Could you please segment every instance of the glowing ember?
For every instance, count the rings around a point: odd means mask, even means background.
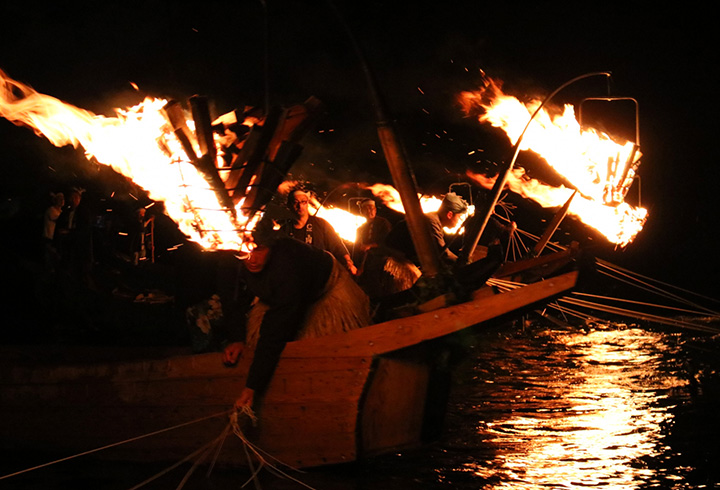
[[[610,242],[623,246],[629,244],[641,230],[647,218],[647,209],[633,207],[623,201],[633,181],[641,154],[633,143],[618,143],[606,134],[592,129],[582,129],[574,114],[574,108],[566,104],[561,114],[553,115],[543,108],[530,125],[523,138],[520,149],[533,151],[545,159],[552,168],[567,179],[580,193],[572,202],[569,212],[605,235]],[[537,100],[524,104],[514,97],[505,95],[495,81],[489,80],[487,87],[481,91],[461,93],[461,101],[467,110],[480,108],[483,112],[479,117],[479,121],[503,129],[513,144],[517,142],[532,115],[542,102]],[[525,177],[522,170],[517,169],[509,176],[508,185],[510,189],[547,207],[555,207],[563,205],[573,191],[564,187],[556,188]],[[485,177],[470,175],[477,181],[489,188],[493,183]]]
[[[38,92],[26,85],[10,79],[0,70],[0,115],[15,124],[29,127],[58,147],[69,145],[83,148],[87,157],[112,168],[132,180],[147,191],[152,199],[164,201],[167,212],[189,238],[207,249],[242,249],[244,229],[253,227],[251,223],[239,223],[220,205],[214,192],[200,173],[188,160],[161,111],[167,101],[159,99],[147,98],[140,104],[125,110],[118,109],[116,118],[97,115]],[[242,219],[241,202],[236,206],[238,218]]]

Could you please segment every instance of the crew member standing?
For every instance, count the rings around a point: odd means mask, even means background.
[[[377,208],[374,200],[369,197],[360,201],[359,206],[361,214],[367,221],[357,228],[355,246],[355,262],[362,264],[364,258],[367,252],[371,249],[384,245],[387,236],[391,229],[391,225],[388,220],[377,215]]]
[[[461,217],[467,210],[468,206],[466,201],[453,192],[448,192],[444,197],[437,211],[424,214],[429,226],[431,235],[443,262],[451,264],[457,260],[456,254],[448,248],[445,238],[444,227],[453,228],[457,226]],[[403,220],[393,227],[386,241],[388,247],[400,252],[408,259],[419,265],[419,260],[412,241],[407,222]]]
[[[328,251],[353,275],[357,275],[357,269],[346,246],[331,224],[319,217],[310,215],[309,210],[310,195],[305,191],[298,188],[289,192],[287,205],[293,215],[292,219],[281,225],[281,231],[286,235],[319,249]]]

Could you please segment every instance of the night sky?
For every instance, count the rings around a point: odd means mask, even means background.
[[[606,70],[613,73],[612,95],[634,97],[639,102],[642,202],[650,211],[649,221],[637,240],[622,252],[594,237],[593,253],[637,271],[713,297],[720,297],[716,276],[720,262],[716,252],[718,163],[714,155],[717,136],[715,66],[717,59],[714,16],[700,8],[683,11],[655,5],[646,8],[593,3],[594,7],[552,2],[524,3],[467,1],[404,2],[384,1],[342,2],[336,3],[365,52],[389,106],[422,192],[442,193],[469,169],[476,170],[511,157],[508,139],[463,114],[456,101],[457,93],[478,87],[481,71],[504,82],[505,92],[520,97],[543,96],[577,75]],[[304,141],[305,151],[291,173],[297,178],[312,180],[326,193],[343,182],[390,182],[376,135],[372,109],[358,60],[338,20],[324,1],[268,0],[266,11],[260,1],[148,2],[57,3],[35,8],[20,2],[5,2],[0,9],[0,70],[44,93],[97,113],[112,115],[112,108],[138,103],[144,94],[181,100],[198,93],[211,98],[215,116],[245,105],[292,105],[315,95],[327,105],[327,115]],[[48,171],[48,164],[73,167],[80,153],[67,149],[57,149],[28,130],[0,120],[0,191],[6,220],[57,187],[73,181],[65,170]],[[603,78],[585,80],[560,93],[554,102],[576,104],[584,97],[608,95]],[[535,221],[549,218],[553,212],[525,203],[521,208]],[[593,234],[569,223],[567,227],[582,241]],[[14,230],[4,225],[5,242]],[[638,194],[635,186],[628,195],[631,202]]]

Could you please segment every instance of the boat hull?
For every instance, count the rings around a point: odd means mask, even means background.
[[[438,426],[440,410],[430,402],[443,405],[446,400],[437,398],[433,382],[437,380],[433,341],[550,298],[571,289],[577,280],[576,271],[501,294],[480,294],[472,301],[340,334],[288,343],[265,395],[256,399],[257,426],[244,419],[239,425],[248,441],[290,466],[303,467],[340,463],[420,444],[431,426]],[[220,436],[228,426],[230,409],[242,389],[252,356],[244,357],[236,367],[223,366],[219,352],[154,360],[96,363],[82,362],[60,366],[14,364],[2,366],[0,382],[0,427],[4,449],[42,449],[67,455],[112,445],[97,455],[118,460],[167,461],[182,459]],[[219,464],[242,465],[248,463],[242,441],[230,433],[217,456]]]

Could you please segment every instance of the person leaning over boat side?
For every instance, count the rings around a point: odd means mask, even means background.
[[[252,405],[255,393],[264,391],[270,381],[286,343],[295,339],[313,337],[360,328],[370,323],[369,300],[345,269],[327,252],[286,237],[276,237],[277,233],[255,233],[256,247],[245,261],[241,274],[249,290],[257,296],[258,300],[249,313],[244,342],[238,341],[230,343],[224,350],[223,361],[227,364],[234,364],[245,349],[256,351],[247,376],[246,385],[236,403],[236,408]]]
[[[460,218],[467,210],[468,206],[467,202],[453,192],[447,192],[436,212],[425,213],[433,241],[437,246],[441,259],[446,263],[454,263],[458,257],[448,247],[445,238],[444,227],[453,228],[457,226]],[[395,225],[386,239],[387,246],[402,253],[407,258],[419,266],[419,261],[408,227],[407,221],[403,220]]]
[[[338,261],[345,266],[351,274],[356,275],[357,269],[352,260],[350,253],[340,237],[329,222],[319,217],[310,215],[308,206],[310,198],[309,193],[299,188],[289,191],[287,205],[293,215],[292,219],[282,224],[280,230],[286,235],[319,249],[328,251],[333,254]]]

